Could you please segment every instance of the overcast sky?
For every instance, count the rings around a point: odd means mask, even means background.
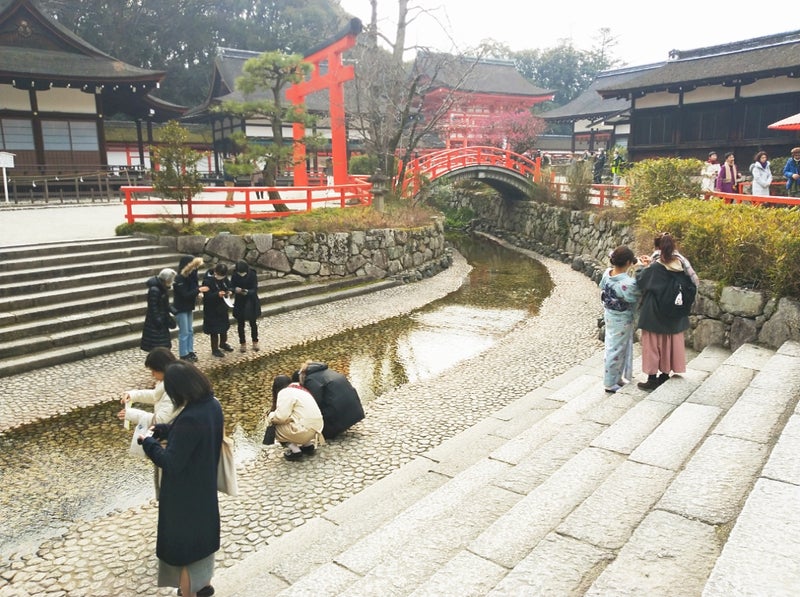
[[[576,48],[587,51],[595,44],[600,28],[607,27],[618,41],[612,53],[629,65],[639,65],[666,60],[671,49],[686,50],[800,29],[800,22],[781,16],[793,14],[779,9],[780,4],[771,5],[775,10],[768,9],[767,5],[739,0],[734,2],[712,3],[693,0],[668,0],[661,2],[642,0],[566,0],[410,0],[409,6],[425,7],[432,15],[420,15],[409,27],[408,41],[443,51],[455,51],[473,47],[488,37],[504,43],[514,50],[551,48],[564,39],[570,39]],[[397,10],[397,0],[378,0],[381,29],[393,33]],[[370,18],[370,0],[340,0],[341,7],[367,24]]]

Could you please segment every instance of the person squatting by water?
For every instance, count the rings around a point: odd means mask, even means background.
[[[267,423],[275,427],[275,440],[287,446],[283,456],[288,460],[298,460],[305,454],[312,454],[315,450],[317,445],[325,442],[322,433],[324,425],[322,414],[312,394],[305,388],[298,383],[293,383],[287,375],[279,375],[274,378],[272,389],[272,405],[267,417]]]
[[[629,272],[638,261],[629,247],[619,246],[611,253],[610,260],[612,267],[605,271],[600,282],[601,298],[604,309],[605,335],[605,356],[604,385],[606,393],[614,393],[632,379],[634,323],[637,307],[641,294],[635,278]],[[649,258],[644,257],[643,261],[649,262]]]
[[[189,255],[185,255],[179,260],[178,273],[173,282],[173,305],[178,326],[178,354],[180,359],[196,362],[198,358],[194,351],[193,314],[197,300],[203,298],[203,293],[208,291],[208,286],[200,286],[197,272],[199,267],[204,263],[202,258]]]

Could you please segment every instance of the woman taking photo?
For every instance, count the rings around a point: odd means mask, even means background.
[[[206,595],[214,570],[214,553],[220,548],[220,521],[217,493],[217,473],[223,435],[223,415],[219,401],[215,399],[211,385],[207,377],[191,363],[178,360],[166,366],[164,376],[164,389],[176,407],[184,409],[171,423],[155,425],[151,437],[142,437],[141,442],[146,455],[162,470],[156,551],[159,561],[158,586],[179,587],[183,596],[195,596],[201,589]],[[161,438],[167,441],[166,449],[160,443]]]

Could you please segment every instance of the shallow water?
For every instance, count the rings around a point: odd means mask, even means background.
[[[366,408],[375,397],[402,384],[427,379],[483,351],[527,317],[536,314],[543,299],[551,292],[552,284],[544,266],[487,241],[458,237],[452,241],[474,268],[460,290],[413,313],[248,361],[233,368],[216,369],[209,375],[225,412],[227,429],[237,435],[237,459],[244,460],[255,455],[260,445],[261,422],[274,375],[289,374],[307,359],[325,361],[332,368],[347,375],[359,393]],[[115,509],[123,509],[148,501],[153,494],[150,462],[126,456],[131,432],[123,430],[115,416],[120,405],[114,401],[60,416],[0,435],[0,512],[0,557],[34,548],[45,537],[60,533],[61,529],[79,519],[89,520]],[[262,334],[266,339],[270,330],[265,324]]]

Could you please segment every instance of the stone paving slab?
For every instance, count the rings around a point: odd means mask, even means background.
[[[491,481],[508,469],[508,465],[494,460],[484,460],[474,465],[436,490],[415,503],[376,531],[337,555],[336,562],[361,575],[365,575],[373,568],[379,565],[387,555],[402,550],[408,538],[424,532],[432,522],[471,501],[473,493],[489,485]],[[504,492],[510,497],[515,497],[509,492]]]
[[[612,553],[568,537],[550,533],[541,541],[531,553],[515,566],[513,570],[491,591],[487,593],[487,597],[532,596],[575,597],[583,595],[587,586],[612,558]]]
[[[786,355],[796,357],[800,357],[800,342],[791,340],[783,343],[778,350],[778,354]]]
[[[725,364],[749,368],[760,371],[772,357],[775,351],[768,348],[750,344],[745,344],[735,351],[725,360]]]
[[[459,502],[457,507],[435,518],[429,519],[423,532],[407,536],[376,566],[342,593],[343,596],[388,595],[407,595],[433,576],[437,570],[446,564],[461,551],[466,544],[499,516],[518,502],[520,496],[493,486],[484,486],[470,493],[469,499]],[[352,570],[353,566],[337,557],[336,561]]]
[[[635,405],[621,417],[593,442],[590,446],[617,452],[621,454],[630,454],[661,422],[676,406],[670,403],[645,399]]]
[[[768,449],[764,444],[713,434],[704,442],[667,490],[656,507],[712,524],[725,524],[734,519],[751,488],[769,453]]]
[[[454,595],[472,596],[485,595],[508,574],[507,570],[501,566],[466,551],[461,551],[453,558],[438,570],[433,576],[411,593],[409,597],[441,597],[447,595]]]
[[[704,371],[710,373],[714,371],[720,366],[731,356],[731,351],[720,346],[711,345],[702,350],[701,354],[696,356],[690,360],[688,364],[692,369]]]
[[[738,597],[795,597],[800,591],[800,486],[760,478],[753,488],[703,591],[703,597],[728,597],[734,595]]]
[[[676,408],[659,427],[638,446],[630,455],[630,460],[674,471],[678,471],[695,448],[703,439],[722,412],[718,407],[684,403]]]
[[[699,595],[721,549],[715,528],[701,522],[687,519],[669,512],[652,511],[637,528],[630,540],[620,551],[617,557],[597,579],[586,593],[586,597],[660,597],[695,596]]]
[[[793,356],[782,353],[776,353],[766,364],[751,382],[751,386],[758,388],[767,388],[780,389],[789,394],[797,394],[800,390],[800,357]]]
[[[800,442],[800,415],[795,414],[790,418],[779,437],[762,472],[762,476],[769,479],[791,483],[795,485],[800,485]]]
[[[741,394],[748,386],[755,374],[753,369],[726,364],[722,364],[716,371],[712,372],[702,385],[698,388],[688,397],[687,402],[717,407],[727,411],[736,401]]]
[[[625,458],[621,456],[604,450],[588,448],[580,452],[484,531],[468,546],[471,552],[511,569],[521,560],[576,507],[592,493]]]
[[[622,416],[637,402],[641,401],[642,397],[638,392],[628,392],[624,387],[623,390],[606,396],[603,400],[593,406],[582,413],[584,419],[608,426],[612,424]]]
[[[674,476],[673,471],[628,461],[618,468],[571,514],[557,527],[556,532],[563,534],[607,550],[619,550],[630,537],[636,527],[660,497]]]
[[[682,404],[703,382],[708,375],[708,372],[688,368],[685,373],[673,375],[668,381],[652,391],[648,397],[650,400],[668,403],[674,405]]]
[[[744,392],[736,403],[729,410],[717,426],[714,433],[747,440],[764,444],[770,443],[775,433],[779,430],[783,423],[785,414],[799,397],[795,394],[787,392],[780,388],[758,387],[749,386]]]
[[[523,459],[504,476],[495,481],[496,485],[517,493],[525,496],[542,483],[573,457],[587,447],[592,440],[605,428],[601,425],[590,421],[580,421],[570,425],[564,425],[554,436]]]

